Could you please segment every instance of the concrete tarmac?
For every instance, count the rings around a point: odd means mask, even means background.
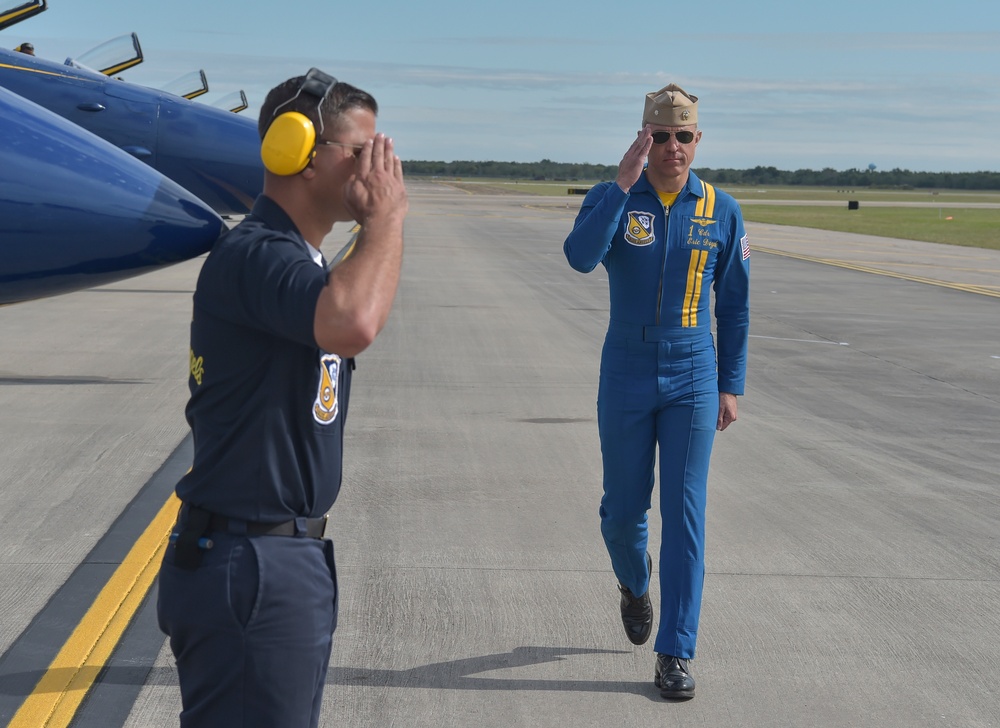
[[[692,702],[668,703],[652,685],[653,643],[633,648],[621,629],[617,592],[598,527],[601,467],[596,421],[597,371],[608,309],[606,273],[600,268],[585,277],[569,268],[560,249],[580,202],[515,195],[473,195],[438,184],[411,181],[403,280],[389,324],[374,345],[358,359],[347,426],[344,487],[331,515],[342,601],[320,725],[383,728],[387,726],[858,726],[1000,727],[1000,329],[1000,252],[750,224],[753,289],[748,385],[736,423],[718,436],[710,475],[707,576]],[[180,700],[171,658],[152,612],[155,584],[109,659],[89,672],[53,660],[138,539],[191,459],[185,405],[190,304],[200,260],[99,289],[0,309],[0,724],[15,725],[37,681],[55,672],[94,683],[40,691],[57,705],[34,725],[56,725],[61,705],[79,699],[69,726],[176,726]],[[345,225],[324,246],[331,255],[348,239]],[[659,520],[654,507],[650,528],[658,547]]]

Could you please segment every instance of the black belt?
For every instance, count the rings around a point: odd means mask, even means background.
[[[328,516],[324,516],[320,518],[299,518],[287,521],[275,523],[251,522],[238,519],[231,519],[218,515],[212,514],[209,521],[208,530],[251,536],[294,536],[318,539],[324,537]]]
[[[318,518],[300,517],[286,521],[273,523],[249,521],[225,517],[185,503],[180,508],[175,530],[182,531],[194,529],[200,537],[211,531],[224,532],[238,535],[259,536],[285,536],[315,538],[322,538],[325,534],[328,515]]]
[[[255,522],[225,517],[188,504],[182,504],[170,541],[175,549],[174,562],[178,567],[189,570],[197,569],[201,562],[204,552],[213,548],[214,544],[208,533],[219,532],[249,536],[286,536],[304,538],[321,539],[324,535],[328,517],[312,518],[300,517],[288,521],[273,523]]]

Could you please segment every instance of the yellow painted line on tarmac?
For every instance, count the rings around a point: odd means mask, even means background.
[[[67,728],[141,605],[156,576],[181,502],[172,494],[111,577],[31,693],[9,723],[7,728]]]
[[[751,249],[765,253],[823,264],[915,282],[923,283],[965,292],[1000,298],[1000,290],[995,290],[989,287],[972,284],[962,284],[900,273],[883,269],[865,266],[834,259],[816,257],[754,245]]]
[[[357,223],[350,230],[351,237],[348,241],[333,258],[330,262],[328,266],[331,270],[337,266],[353,254],[356,248],[357,240],[362,229],[361,225]]]

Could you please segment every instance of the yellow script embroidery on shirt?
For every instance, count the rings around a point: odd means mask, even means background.
[[[189,362],[190,373],[197,385],[201,385],[204,373],[204,366],[203,357],[196,357],[192,348],[190,351],[190,364]]]

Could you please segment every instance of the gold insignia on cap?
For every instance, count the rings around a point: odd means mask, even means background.
[[[668,126],[672,125],[683,126],[697,123],[697,107],[698,97],[690,94],[675,84],[671,83],[659,90],[646,94],[643,118],[643,124],[652,123]]]

